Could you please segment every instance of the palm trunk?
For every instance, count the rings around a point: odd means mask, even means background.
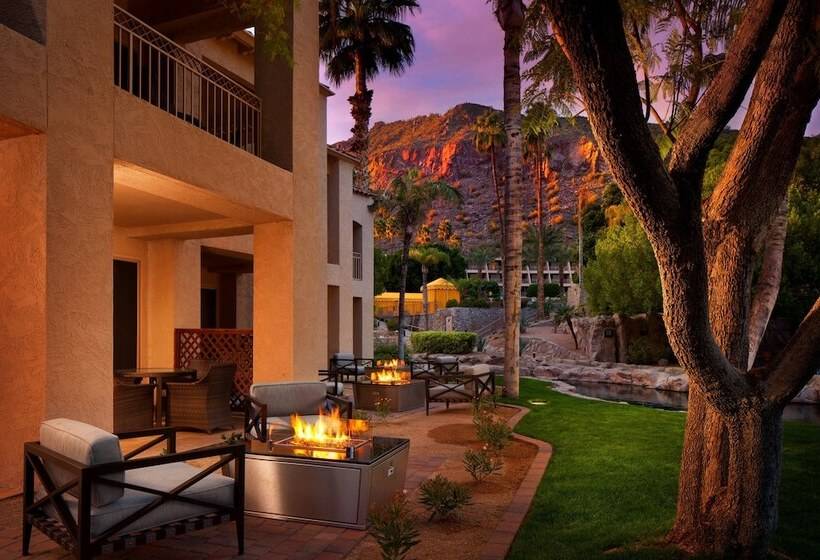
[[[522,241],[521,217],[522,155],[520,131],[521,121],[520,35],[523,24],[524,7],[522,0],[500,0],[497,15],[504,33],[504,122],[507,140],[505,199],[504,279],[505,346],[504,367],[504,394],[515,399],[519,396],[519,360]]]
[[[405,228],[403,239],[401,258],[401,280],[399,296],[398,323],[398,349],[399,359],[403,360],[405,356],[404,338],[405,316],[405,299],[407,278],[410,246],[412,242],[412,232],[409,228]]]
[[[428,297],[427,281],[428,271],[428,267],[422,264],[421,268],[423,284],[423,306],[425,317],[425,330],[429,330],[429,320]]]
[[[506,246],[504,240],[505,239],[504,194],[498,180],[496,155],[494,146],[490,145],[491,168],[493,185],[495,190],[497,211],[499,219],[499,225],[501,233],[501,245],[502,249],[501,253],[502,265],[503,270],[504,253],[502,248]]]
[[[371,106],[373,91],[367,89],[366,78],[361,53],[357,52],[355,56],[355,94],[348,98],[351,108],[351,115],[355,123],[351,130],[353,137],[351,149],[358,156],[359,161],[354,172],[354,186],[366,189],[369,183],[367,170],[368,160],[368,145],[369,123],[371,116]]]
[[[783,256],[788,223],[788,198],[784,197],[783,201],[767,232],[763,254],[763,263],[760,276],[757,282],[749,320],[749,335],[748,368],[752,368],[778,295],[781,280]]]
[[[536,165],[536,217],[538,234],[537,243],[537,316],[538,320],[544,320],[544,306],[545,302],[544,289],[544,257],[543,238],[544,230],[542,200],[542,163],[540,154],[536,153],[535,161]]]

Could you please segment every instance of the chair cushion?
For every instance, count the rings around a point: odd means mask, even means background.
[[[98,536],[118,522],[157,499],[156,495],[134,490],[126,489],[122,498],[102,507],[91,507],[91,536]],[[125,479],[128,483],[163,491],[169,491],[199,473],[200,469],[186,463],[175,463],[126,471]],[[118,535],[147,529],[205,514],[216,510],[211,508],[170,500],[116,533]],[[183,491],[181,495],[229,507],[233,506],[234,479],[214,473]],[[77,519],[77,500],[70,497],[65,500],[73,516]],[[51,510],[50,515],[56,515]]]
[[[344,386],[341,381],[337,383],[333,381],[325,381],[326,392],[329,394],[336,395],[338,396],[343,394],[344,390]]]
[[[432,359],[433,362],[439,364],[453,364],[458,363],[458,359],[456,356],[446,355],[440,355],[433,358]]]
[[[87,466],[122,461],[123,457],[119,437],[89,424],[64,418],[58,418],[42,422],[40,428],[40,443],[45,447],[68,458]],[[116,487],[96,484],[92,489],[91,496],[92,506],[101,507],[116,501],[123,496],[124,490]],[[67,483],[77,476],[52,462],[46,461],[45,465],[48,472],[58,486]],[[107,475],[109,479],[121,482],[124,480],[124,473],[120,472]],[[73,496],[78,496],[79,488],[75,487],[70,492]]]
[[[333,357],[334,359],[343,360],[354,360],[356,356],[352,353],[338,352],[339,353],[334,353]]]
[[[288,416],[293,413],[298,413],[304,415],[315,414],[324,407],[327,393],[325,382],[319,381],[315,382],[269,383],[252,384],[250,393],[253,398],[266,404],[268,408],[267,412],[269,416]]]

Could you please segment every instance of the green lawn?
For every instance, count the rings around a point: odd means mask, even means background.
[[[512,547],[509,559],[676,558],[676,554],[656,545],[670,527],[674,517],[678,468],[685,417],[683,413],[579,399],[554,392],[545,383],[529,379],[521,379],[521,399],[513,402],[529,407],[532,411],[517,425],[516,432],[549,442],[553,445],[553,456],[536,495],[533,506]],[[792,558],[820,558],[820,431],[820,426],[790,422],[785,425],[784,466],[780,508],[780,526],[773,547]]]

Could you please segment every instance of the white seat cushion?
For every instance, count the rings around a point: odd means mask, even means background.
[[[91,507],[91,536],[98,536],[118,522],[155,500],[159,497],[149,493],[127,489],[119,500],[102,507]],[[201,470],[186,463],[171,464],[126,471],[125,482],[158,490],[169,491],[196,475]],[[160,506],[117,533],[119,535],[151,528],[205,514],[216,510],[202,506],[172,500]],[[229,507],[233,506],[234,486],[234,479],[214,473],[184,490],[181,495]],[[77,519],[77,500],[67,496],[66,501],[73,516]],[[50,514],[56,518],[56,514],[52,510]]]
[[[429,390],[429,395],[431,399],[437,399],[455,401],[463,401],[472,400],[472,383],[468,383],[463,385],[455,384],[448,384],[431,386]]]
[[[40,428],[40,442],[44,447],[68,458],[87,466],[113,462],[121,462],[123,458],[119,438],[115,435],[89,424],[64,418],[58,418],[42,422]],[[102,507],[117,500],[123,496],[123,488],[96,484],[92,487],[91,498],[93,507]],[[45,465],[48,472],[58,487],[78,477],[60,466],[51,461],[46,460]],[[120,472],[106,476],[112,480],[122,482],[125,476]],[[78,495],[79,488],[75,486],[70,492],[74,496]]]

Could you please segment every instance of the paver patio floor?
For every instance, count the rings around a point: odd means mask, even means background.
[[[367,553],[363,556],[362,541],[367,537],[365,532],[354,530],[246,516],[245,555],[241,558],[275,560],[328,560],[345,558],[355,551],[354,557],[368,557],[373,545],[366,546]],[[411,435],[411,445],[405,489],[411,493],[425,480],[441,469],[445,463],[452,467],[454,461],[459,462],[464,448],[436,442],[434,438],[425,437],[428,431],[456,421],[464,422],[466,405],[455,406],[449,411],[443,410],[443,405],[431,407],[431,416],[425,416],[424,410],[392,415],[384,422],[376,425],[374,433],[386,435]],[[104,557],[115,558],[190,560],[237,557],[234,524],[226,524],[168,539]],[[19,496],[0,501],[0,558],[21,558],[21,500]],[[47,559],[72,558],[66,552],[35,529],[32,536],[31,557]],[[220,441],[222,434],[207,434],[181,431],[178,436],[177,446],[180,451]],[[236,422],[237,431],[242,423]]]

